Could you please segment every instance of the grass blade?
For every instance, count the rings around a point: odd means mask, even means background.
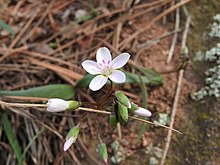
[[[1,117],[2,118],[3,126],[3,127],[5,131],[10,144],[12,147],[17,158],[19,163],[17,164],[22,165],[23,165],[23,161],[22,156],[21,149],[18,142],[16,137],[13,131],[10,123],[8,117],[7,113],[3,113]]]
[[[10,33],[14,35],[15,33],[15,31],[6,23],[2,20],[0,18],[0,28],[4,29]]]
[[[142,93],[142,99],[143,97],[142,102],[142,104],[144,108],[147,108],[147,100],[148,96],[146,86],[144,82],[143,81],[141,76],[139,76],[140,81],[140,85]],[[138,143],[140,141],[141,137],[144,133],[145,131],[146,123],[142,123],[140,128],[140,132],[139,130],[137,138],[135,142],[136,143]]]
[[[42,129],[38,132],[37,133],[28,144],[25,148],[23,153],[20,159],[21,160],[23,160],[28,150],[34,142],[40,135],[40,134],[44,132],[45,128],[40,128]]]

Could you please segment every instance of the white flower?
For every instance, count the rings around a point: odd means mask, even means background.
[[[47,111],[52,112],[59,112],[67,110],[69,107],[69,102],[61,99],[55,98],[51,99],[49,99],[47,103]]]
[[[64,151],[68,150],[73,143],[74,143],[76,139],[72,136],[71,138],[70,136],[69,140],[68,138],[64,144]]]
[[[98,76],[94,77],[92,81],[90,82],[89,87],[91,90],[96,91],[102,88],[106,83],[108,79],[108,78],[112,81],[116,83],[124,83],[126,79],[126,77],[124,73],[118,69],[124,66],[128,61],[130,57],[131,56],[127,53],[123,53],[118,56],[114,59],[112,61],[112,57],[110,52],[106,47],[102,47],[100,48],[99,48],[96,54],[96,62],[89,60],[87,60],[82,63],[82,67],[89,73],[93,75],[97,75]]]
[[[134,111],[135,114],[141,116],[146,117],[150,117],[152,114],[150,111],[141,107],[138,108],[138,109]]]

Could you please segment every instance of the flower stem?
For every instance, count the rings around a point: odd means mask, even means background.
[[[32,104],[16,103],[11,103],[5,102],[0,100],[0,105],[6,106],[21,107],[47,107],[47,105],[45,104]],[[150,124],[155,125],[171,130],[176,132],[182,134],[181,132],[177,130],[161,124],[156,123],[142,119],[137,117],[129,116],[129,118],[143,122]],[[75,110],[80,110],[90,112],[100,113],[109,115],[112,113],[110,112],[99,110],[94,109],[90,108],[79,107],[79,108]]]

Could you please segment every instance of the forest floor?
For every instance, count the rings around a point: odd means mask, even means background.
[[[109,162],[113,159],[120,164],[132,165],[147,164],[190,164],[216,164],[219,157],[217,145],[219,135],[215,132],[219,127],[216,120],[218,106],[212,98],[205,103],[196,104],[190,98],[190,94],[203,85],[202,80],[201,66],[194,67],[193,54],[196,50],[189,45],[184,35],[194,41],[192,35],[196,25],[202,26],[195,21],[197,13],[192,12],[192,17],[185,11],[188,7],[190,12],[196,3],[186,0],[176,3],[172,0],[144,1],[133,3],[129,0],[121,1],[80,1],[70,0],[65,2],[61,0],[53,1],[32,1],[22,0],[2,3],[1,16],[3,21],[9,25],[11,29],[0,30],[0,90],[21,90],[43,85],[62,83],[76,86],[77,82],[86,74],[80,64],[86,59],[94,59],[98,47],[107,46],[115,57],[121,52],[127,52],[132,56],[124,70],[134,73],[138,73],[134,66],[141,66],[152,69],[163,77],[163,84],[159,85],[151,84],[146,85],[147,95],[147,107],[153,114],[149,121],[156,121],[181,131],[184,134],[168,131],[167,129],[131,120],[125,126],[121,126],[121,133],[119,129],[112,130],[108,124],[108,116],[88,113],[85,120],[82,124],[78,140],[67,152],[63,151],[64,138],[67,132],[81,117],[81,112],[74,112],[69,115],[65,113],[54,114],[37,111],[42,108],[17,108],[9,106],[2,106],[1,114],[7,112],[11,124],[22,151],[39,131],[43,126],[45,130],[34,140],[26,154],[24,161],[28,164],[83,164],[102,164],[97,152],[97,121],[101,123],[101,138],[108,145]],[[0,164],[17,164],[17,160],[8,140],[4,129],[0,127],[0,156],[2,160]],[[143,93],[140,84],[132,84],[126,83],[120,86],[120,90],[124,91],[130,99],[141,106],[144,106]],[[74,99],[81,101],[95,101],[99,97],[87,88],[76,88]],[[0,97],[4,102],[44,102],[46,98]],[[208,119],[196,112],[198,107],[204,109],[203,115],[212,104],[215,109]],[[201,144],[209,131],[215,141],[211,143],[207,140],[205,144]],[[211,126],[201,134],[200,133],[207,125]],[[169,53],[174,56],[167,63]],[[184,51],[188,45],[189,53]],[[218,11],[214,3],[213,8]],[[114,144],[119,146],[115,150]],[[205,10],[201,7],[198,11]],[[206,143],[210,148],[205,148]],[[201,156],[200,150],[204,151]],[[207,5],[205,0],[203,6]],[[213,12],[212,17],[217,13]],[[211,148],[212,152],[207,152]]]

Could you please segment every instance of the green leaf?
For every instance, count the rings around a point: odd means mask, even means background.
[[[73,86],[64,84],[52,84],[54,85],[49,85],[37,87],[32,88],[25,90],[8,91],[4,91],[0,90],[0,96],[19,96],[34,97],[51,98],[58,98],[67,100],[72,98],[74,96],[75,92]]]
[[[127,122],[128,120],[128,111],[127,107],[119,102],[118,103],[118,113],[121,118],[124,122]]]
[[[146,87],[144,83],[143,82],[141,77],[139,77],[140,81],[140,85],[142,93],[142,104],[144,108],[147,108],[147,103],[148,95]],[[142,136],[145,132],[146,126],[147,126],[146,123],[142,123],[140,129],[138,133],[138,136],[135,142],[135,144],[139,142],[140,141]]]
[[[86,74],[82,79],[77,82],[76,87],[88,87],[90,82],[91,82],[91,81],[95,76],[90,74]]]
[[[161,74],[156,74],[157,73],[151,70],[153,72],[144,72],[144,76],[142,75],[128,72],[124,72],[126,76],[126,82],[129,83],[140,83],[140,78],[139,78],[140,76],[144,84],[146,84],[157,85],[162,84],[163,80],[161,76],[159,75]],[[154,72],[155,74],[153,74]]]
[[[11,145],[18,160],[19,165],[23,165],[23,161],[22,156],[21,149],[18,142],[16,137],[12,129],[11,125],[9,121],[8,116],[6,113],[3,113],[1,117],[2,119],[3,127],[6,133],[6,135],[9,141],[10,145]]]
[[[105,143],[101,143],[98,145],[98,149],[99,155],[101,158],[101,160],[102,158],[107,165],[108,155],[107,148]]]
[[[115,114],[111,114],[109,117],[109,123],[112,129],[116,128],[118,122],[117,117]]]
[[[0,28],[4,29],[10,33],[14,35],[15,33],[15,31],[6,23],[2,20],[0,18]]]

